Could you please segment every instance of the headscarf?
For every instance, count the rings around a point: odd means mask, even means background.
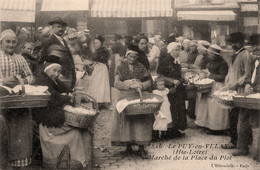
[[[128,54],[133,53],[138,54],[138,47],[132,44],[128,46],[127,49],[125,57],[126,56],[127,58]]]
[[[57,56],[49,56],[45,58],[44,65],[44,71],[46,74],[47,70],[49,70],[50,68],[54,68],[52,67],[57,66],[61,68],[60,62],[60,58]]]
[[[171,53],[173,50],[174,49],[178,47],[181,47],[181,44],[176,42],[171,42],[167,47],[167,53]]]
[[[16,37],[17,39],[17,37],[13,30],[9,29],[5,30],[0,34],[0,41],[3,41],[1,40],[7,36],[7,35],[11,35]]]

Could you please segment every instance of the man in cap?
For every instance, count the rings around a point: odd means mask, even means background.
[[[249,53],[244,47],[244,43],[245,35],[240,32],[235,32],[237,33],[232,33],[227,41],[231,44],[233,49],[235,52],[230,63],[229,64],[229,70],[227,75],[225,79],[225,86],[227,86],[231,89],[236,90],[238,94],[239,93],[245,93],[249,91],[250,90],[251,76],[253,60],[252,56]],[[230,131],[229,136],[230,134],[231,139],[230,143],[223,145],[222,146],[223,149],[233,149],[237,147],[238,137],[237,128],[238,122],[238,116],[242,117],[240,119],[242,119],[243,115],[247,114],[247,110],[238,108],[235,108],[230,111]],[[247,139],[251,142],[252,142],[252,131],[249,131]],[[244,155],[247,152],[243,152]]]
[[[51,21],[48,24],[52,26],[53,34],[44,41],[42,48],[42,57],[40,60],[40,64],[44,63],[43,62],[43,58],[47,57],[49,55],[48,52],[50,46],[55,45],[61,46],[63,53],[63,61],[61,65],[62,65],[62,73],[61,71],[62,76],[60,77],[61,81],[63,81],[69,89],[73,89],[75,85],[76,77],[75,68],[73,58],[70,51],[68,46],[62,36],[63,35],[67,25],[67,23],[63,21],[60,17],[56,17]]]
[[[237,143],[240,149],[232,153],[233,156],[238,156],[247,155],[249,152],[249,145],[252,144],[253,137],[252,134],[252,129],[250,121],[250,116],[251,117],[255,115],[253,114],[258,114],[257,111],[253,110],[243,109],[241,108],[239,112],[238,135],[238,139]],[[250,89],[248,93],[260,93],[260,71],[259,67],[260,55],[260,34],[255,34],[250,37],[250,42],[249,42],[252,47],[252,53],[256,61],[254,62],[253,67],[253,72],[251,80],[251,84]],[[252,120],[254,120],[255,119],[251,119]]]

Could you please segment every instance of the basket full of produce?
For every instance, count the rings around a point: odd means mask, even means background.
[[[93,123],[96,119],[99,114],[98,107],[98,105],[95,99],[83,92],[77,92],[76,95],[80,95],[80,100],[73,106],[68,105],[63,108],[63,109],[65,113],[65,123],[71,126],[79,128],[86,128],[91,127]]]
[[[237,95],[233,96],[234,104],[235,106],[243,108],[258,110],[260,110],[260,93],[254,93],[256,94],[242,95]]]
[[[220,107],[226,109],[230,109],[234,107],[234,103],[233,96],[237,95],[237,92],[235,90],[231,90],[227,87],[224,87],[218,91],[217,90],[214,94],[215,97],[217,97],[218,101]]]
[[[198,91],[202,93],[206,93],[211,92],[212,86],[212,85],[214,81],[213,79],[206,78],[204,79],[195,81],[194,83],[197,87]]]
[[[119,99],[116,106],[119,113],[123,112],[123,110],[126,115],[134,115],[147,114],[151,114],[155,113],[159,111],[163,101],[163,98],[160,96],[155,94],[147,93],[142,93],[140,89],[139,90],[139,95],[133,95],[125,96]]]
[[[50,99],[50,93],[46,90],[48,90],[48,86],[40,86],[24,85],[24,83],[22,79],[18,76],[17,77],[20,83],[21,84],[14,87],[15,88],[11,88],[4,86],[0,86],[1,95],[0,98],[0,109],[7,109],[24,108],[45,107],[47,106]]]

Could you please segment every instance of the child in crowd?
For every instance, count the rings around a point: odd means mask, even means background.
[[[170,104],[168,98],[169,89],[165,87],[165,83],[164,79],[160,78],[156,78],[158,79],[155,79],[155,84],[156,90],[153,90],[153,94],[156,94],[162,97],[163,98],[163,102],[162,104],[159,112],[155,114],[155,121],[153,126],[154,132],[153,138],[155,139],[162,138],[166,137],[166,133],[168,125],[168,124],[172,122],[172,119],[170,109]],[[160,132],[163,131],[163,133]]]

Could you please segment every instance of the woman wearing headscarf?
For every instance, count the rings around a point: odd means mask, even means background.
[[[7,142],[7,153],[3,153],[0,149],[0,154],[5,156],[0,156],[0,159],[4,157],[7,159],[7,162],[4,160],[0,160],[0,168],[7,165],[5,163],[8,163],[9,166],[16,167],[22,167],[27,166],[31,163],[32,147],[32,119],[28,109],[8,109],[6,110],[0,110],[0,122],[2,123],[1,127],[5,124],[7,129],[1,129],[3,132],[0,137],[0,146],[3,142]],[[2,79],[2,84],[9,87],[13,87],[16,85],[20,84],[17,78],[17,76],[22,78],[26,84],[32,83],[33,79],[32,73],[25,59],[20,55],[14,53],[18,43],[16,34],[12,30],[8,29],[3,31],[0,35],[1,50],[0,51],[0,79]],[[7,136],[2,136],[4,132]]]
[[[201,94],[201,97],[197,98],[196,105],[196,117],[195,124],[199,125],[199,126],[208,128],[209,129],[209,133],[217,134],[229,128],[229,119],[228,110],[220,108],[218,105],[218,101],[213,96],[214,92],[221,89],[224,85],[225,76],[227,75],[228,71],[228,65],[221,55],[221,49],[219,46],[215,45],[211,45],[208,49],[208,53],[209,55],[210,61],[207,66],[208,69],[210,74],[209,73],[209,78],[214,80],[211,93]]]
[[[138,47],[138,51],[137,51],[139,55],[138,59],[137,57],[137,62],[138,62],[144,65],[147,71],[151,70],[150,69],[150,66],[148,58],[146,54],[146,52],[148,52],[147,44],[149,41],[148,37],[143,34],[139,34],[135,37],[134,41],[135,43]]]
[[[108,64],[109,54],[108,50],[104,47],[104,43],[105,39],[102,36],[98,35],[95,38],[95,48],[96,50],[94,59],[93,57],[94,64],[91,66],[95,68],[94,69],[91,76],[89,86],[87,92],[87,93],[95,99],[101,106],[105,106],[110,103],[110,84],[109,79]]]
[[[114,108],[114,118],[112,132],[112,145],[120,145],[127,146],[126,151],[127,155],[133,153],[132,145],[138,145],[139,149],[138,153],[143,159],[147,159],[149,154],[144,150],[144,146],[149,144],[152,139],[152,133],[154,118],[154,114],[150,114],[129,116],[125,115],[123,110],[120,114],[117,110],[115,105]],[[127,61],[122,63],[118,68],[115,77],[114,87],[119,90],[119,94],[116,99],[118,99],[124,96],[133,95],[139,95],[137,91],[139,87],[143,92],[148,90],[151,85],[150,76],[145,67],[141,63],[137,62],[138,54],[138,47],[133,45],[129,45],[126,55]]]
[[[159,76],[165,79],[167,83],[166,82],[166,87],[170,89],[168,96],[171,106],[170,108],[172,116],[172,124],[168,127],[171,127],[171,130],[168,130],[167,134],[168,132],[169,137],[179,137],[185,135],[178,130],[185,130],[187,126],[187,122],[185,104],[185,89],[183,85],[184,79],[183,81],[181,70],[181,66],[178,62],[178,56],[181,49],[181,45],[175,42],[171,42],[167,47],[167,50],[169,55],[162,60],[158,67],[157,72]]]
[[[186,63],[188,58],[189,50],[189,46],[190,40],[188,39],[184,39],[182,45],[183,49],[179,54],[181,64],[182,63]]]
[[[187,62],[189,64],[194,64],[197,57],[199,55],[197,47],[198,47],[198,45],[196,41],[195,40],[191,40],[193,41],[190,41],[189,48],[190,50],[188,55]]]
[[[66,87],[63,82],[58,79],[61,71],[60,58],[54,55],[55,53],[50,52],[50,56],[46,57],[44,61],[44,70],[37,76],[34,84],[37,85],[48,86],[48,91],[50,92],[51,96],[50,100],[47,107],[41,108],[36,108],[32,110],[35,119],[39,125],[39,133],[41,146],[43,157],[43,161],[45,165],[49,168],[59,168],[59,165],[62,166],[62,160],[66,159],[66,154],[70,154],[70,168],[82,168],[87,166],[89,162],[90,158],[90,136],[88,131],[70,126],[65,123],[65,116],[64,109],[65,105],[71,105],[74,101],[74,97]]]

